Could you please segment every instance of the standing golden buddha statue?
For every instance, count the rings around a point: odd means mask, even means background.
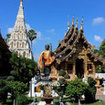
[[[39,58],[39,67],[41,71],[42,72],[43,72],[45,77],[48,77],[50,74],[51,70],[51,66],[52,64],[55,60],[55,58],[52,54],[52,48],[51,44],[49,45],[45,45],[45,48],[46,50],[42,52]]]

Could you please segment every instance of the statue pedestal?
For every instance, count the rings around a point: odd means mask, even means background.
[[[97,82],[96,87],[99,88],[100,88],[100,82],[101,78],[95,78],[96,82]]]
[[[53,99],[56,99],[53,97],[41,97],[41,99],[43,99],[46,103],[46,105],[51,105],[51,101],[52,103]]]

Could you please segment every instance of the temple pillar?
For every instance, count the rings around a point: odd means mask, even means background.
[[[65,69],[67,73],[67,67],[68,63],[66,61],[65,64]]]
[[[75,62],[73,62],[73,75],[76,75],[76,69]]]
[[[84,73],[86,77],[87,75],[87,71],[88,73],[87,68],[87,63],[88,62],[84,61]]]
[[[88,66],[87,61],[87,50],[85,51],[84,64],[84,73],[87,78],[88,71],[87,70],[87,64]]]
[[[93,74],[95,74],[95,67],[94,63],[92,64]]]

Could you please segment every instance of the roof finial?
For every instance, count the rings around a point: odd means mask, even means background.
[[[72,24],[73,26],[74,24],[74,17],[73,15]]]
[[[69,31],[70,25],[69,20],[67,24],[68,29]]]
[[[83,18],[82,16],[81,28],[82,31],[83,29]]]
[[[76,23],[76,29],[78,26],[78,18],[77,16]]]
[[[20,2],[23,2],[23,0],[20,0]]]
[[[66,34],[66,29],[64,35],[65,37]]]
[[[1,27],[0,29],[0,35],[1,33]]]

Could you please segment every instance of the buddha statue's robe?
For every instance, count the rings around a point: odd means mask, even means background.
[[[49,50],[46,50],[42,52],[39,58],[39,67],[42,71],[43,69],[43,63],[42,58],[43,60],[43,54],[44,56],[44,64],[45,66],[49,66],[54,62],[55,58],[53,55],[52,57]]]

